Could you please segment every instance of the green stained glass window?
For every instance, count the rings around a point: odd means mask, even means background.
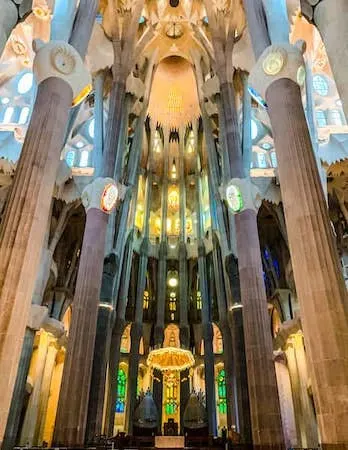
[[[124,413],[125,409],[126,386],[127,384],[127,376],[124,370],[119,368],[118,373],[117,392],[116,413]]]
[[[226,414],[227,412],[227,404],[226,385],[225,370],[221,369],[218,374],[217,379],[218,399],[218,405],[219,413],[222,414]]]

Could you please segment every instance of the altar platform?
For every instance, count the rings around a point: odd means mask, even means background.
[[[172,449],[179,448],[183,449],[185,446],[185,437],[183,436],[156,436],[155,439],[155,448],[158,449]]]

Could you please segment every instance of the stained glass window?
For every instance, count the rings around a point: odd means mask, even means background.
[[[175,414],[177,406],[177,384],[174,376],[170,375],[166,381],[166,403],[165,407],[166,413],[167,415],[171,415]]]
[[[258,153],[257,158],[258,156],[258,164],[260,168],[267,168],[267,164],[266,155],[263,153]]]
[[[328,94],[329,88],[328,84],[326,80],[323,76],[319,75],[315,75],[313,78],[313,86],[314,90],[318,95],[323,96],[327,96]]]
[[[116,413],[124,413],[125,409],[125,401],[126,393],[127,377],[125,372],[123,369],[119,369],[118,371],[117,386],[117,396],[116,409]]]
[[[221,369],[218,374],[217,378],[218,398],[218,405],[219,413],[222,414],[226,414],[227,412],[227,404],[226,387],[225,370]]]
[[[67,151],[66,158],[65,157],[66,161],[66,162],[69,167],[73,167],[75,158],[75,152],[73,151],[69,151],[68,153]]]
[[[6,124],[11,123],[12,117],[14,112],[14,108],[10,106],[6,108],[3,120],[3,123]]]
[[[87,167],[88,165],[89,155],[89,151],[85,150],[81,152],[80,161],[80,167]]]
[[[189,153],[194,153],[195,149],[195,137],[193,131],[190,131],[187,142],[186,151]]]
[[[277,165],[277,161],[276,152],[271,152],[270,154],[272,165],[275,169],[276,168],[278,164]]]
[[[327,121],[325,112],[321,110],[317,110],[316,112],[316,116],[317,122],[318,127],[325,127],[327,125]]]
[[[29,117],[30,109],[30,108],[26,106],[22,108],[19,119],[18,124],[26,124],[27,121]]]

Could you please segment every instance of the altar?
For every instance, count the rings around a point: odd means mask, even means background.
[[[155,439],[155,448],[162,449],[167,449],[182,448],[182,450],[185,446],[185,437],[183,436],[156,436]]]

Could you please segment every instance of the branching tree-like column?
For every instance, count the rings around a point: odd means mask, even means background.
[[[115,232],[116,242],[113,252],[116,267],[112,269],[105,279],[106,294],[105,298],[101,298],[102,303],[99,308],[97,331],[99,335],[95,345],[90,400],[88,410],[87,439],[91,440],[95,436],[102,434],[107,364],[109,360],[111,369],[110,375],[109,398],[106,411],[106,430],[113,430],[113,417],[116,405],[117,381],[117,369],[119,362],[119,351],[121,340],[125,325],[125,314],[128,291],[123,289],[130,280],[126,278],[121,286],[122,296],[118,297],[121,275],[126,276],[122,268],[124,263],[128,264],[125,254],[127,227],[128,219],[133,224],[135,213],[135,206],[139,173],[139,164],[143,147],[143,141],[144,123],[148,106],[148,101],[152,82],[156,51],[149,62],[145,79],[145,91],[142,109],[138,118],[125,175],[125,182],[127,189],[124,200],[119,210],[120,218]],[[108,323],[107,327],[103,326],[103,319],[106,300],[110,310],[116,307],[116,314],[112,314],[112,319]],[[112,426],[108,427],[109,420],[112,421]],[[127,110],[127,129],[128,127],[128,108]],[[120,154],[123,149],[121,141]],[[118,154],[118,160],[123,159]],[[134,247],[131,245],[131,253]],[[116,178],[120,177],[116,173]],[[133,205],[130,213],[132,201]]]
[[[168,178],[169,156],[169,146],[170,132],[167,128],[164,132],[163,170],[162,183],[162,198],[161,221],[161,239],[159,247],[158,278],[157,309],[156,323],[155,327],[154,336],[155,347],[159,348],[162,346],[164,338],[165,311],[166,295],[167,267],[167,226],[168,204]]]
[[[348,86],[347,82],[348,64],[348,24],[346,19],[348,14],[348,3],[344,0],[301,0],[301,7],[303,15],[312,23],[316,26],[323,40],[335,79],[338,91],[342,101],[346,117],[348,117]]]
[[[99,300],[103,268],[105,240],[108,222],[107,215],[96,206],[93,206],[86,218],[86,227],[81,254],[81,260],[77,278],[77,285],[74,299],[71,329],[69,339],[67,356],[64,368],[62,384],[58,408],[54,438],[55,443],[61,445],[83,445],[85,441],[85,435],[95,342]],[[122,112],[126,91],[126,80],[134,64],[140,47],[136,46],[138,25],[143,6],[145,0],[139,0],[134,3],[132,8],[118,11],[114,2],[108,2],[105,18],[111,20],[104,23],[104,31],[112,39],[114,52],[113,77],[104,152],[104,166],[102,172],[108,181],[109,186],[113,184],[111,180],[114,175],[120,136],[122,135]],[[71,398],[72,380],[79,394]],[[102,179],[98,179],[87,188],[93,191]],[[94,228],[98,221],[98,237],[94,236],[90,231]],[[122,14],[123,26],[119,26],[121,18],[119,14]],[[89,254],[90,248],[95,252],[93,256]],[[107,191],[99,193],[105,197]]]
[[[38,83],[38,91],[31,120],[29,125],[6,210],[3,219],[0,237],[0,250],[1,256],[0,269],[0,371],[2,375],[0,384],[3,393],[0,400],[0,442],[2,441],[17,371],[25,330],[28,320],[36,276],[38,272],[56,176],[65,135],[67,117],[73,101],[90,82],[90,78],[85,70],[79,54],[68,44],[57,44],[53,41],[46,45],[37,44],[36,49],[37,53],[34,64],[34,70]]]
[[[202,198],[201,197],[201,184],[200,175],[197,167],[195,180],[196,198],[197,230],[198,260],[199,285],[202,296],[202,326],[204,346],[205,386],[206,402],[206,406],[208,418],[209,435],[216,436],[217,432],[216,404],[215,383],[214,358],[213,345],[213,329],[211,315],[211,305],[208,284],[206,260],[206,252],[204,240],[204,234],[203,221],[201,211]]]
[[[333,236],[320,178],[302,105],[301,88],[304,84],[305,69],[302,54],[304,47],[286,44],[269,46],[263,53],[251,74],[250,83],[267,102],[274,135],[290,250],[297,292],[299,298],[305,341],[307,350],[322,444],[324,449],[348,449],[348,427],[344,425],[348,416],[348,306],[346,289]]]
[[[269,327],[269,319],[263,275],[257,224],[257,211],[252,200],[252,186],[249,179],[245,178],[241,148],[238,119],[235,104],[235,97],[232,78],[233,72],[232,52],[236,37],[241,35],[244,25],[244,18],[240,11],[233,9],[233,14],[227,15],[228,11],[213,8],[211,2],[205,1],[212,37],[212,44],[210,52],[215,70],[219,79],[223,118],[219,118],[224,122],[225,126],[227,153],[224,163],[229,162],[232,180],[241,188],[242,196],[249,199],[235,216],[237,246],[244,328],[245,344],[247,363],[253,442],[255,446],[266,448],[284,448],[284,444],[275,371],[273,360],[272,340]],[[226,32],[226,17],[228,17],[228,26]]]

